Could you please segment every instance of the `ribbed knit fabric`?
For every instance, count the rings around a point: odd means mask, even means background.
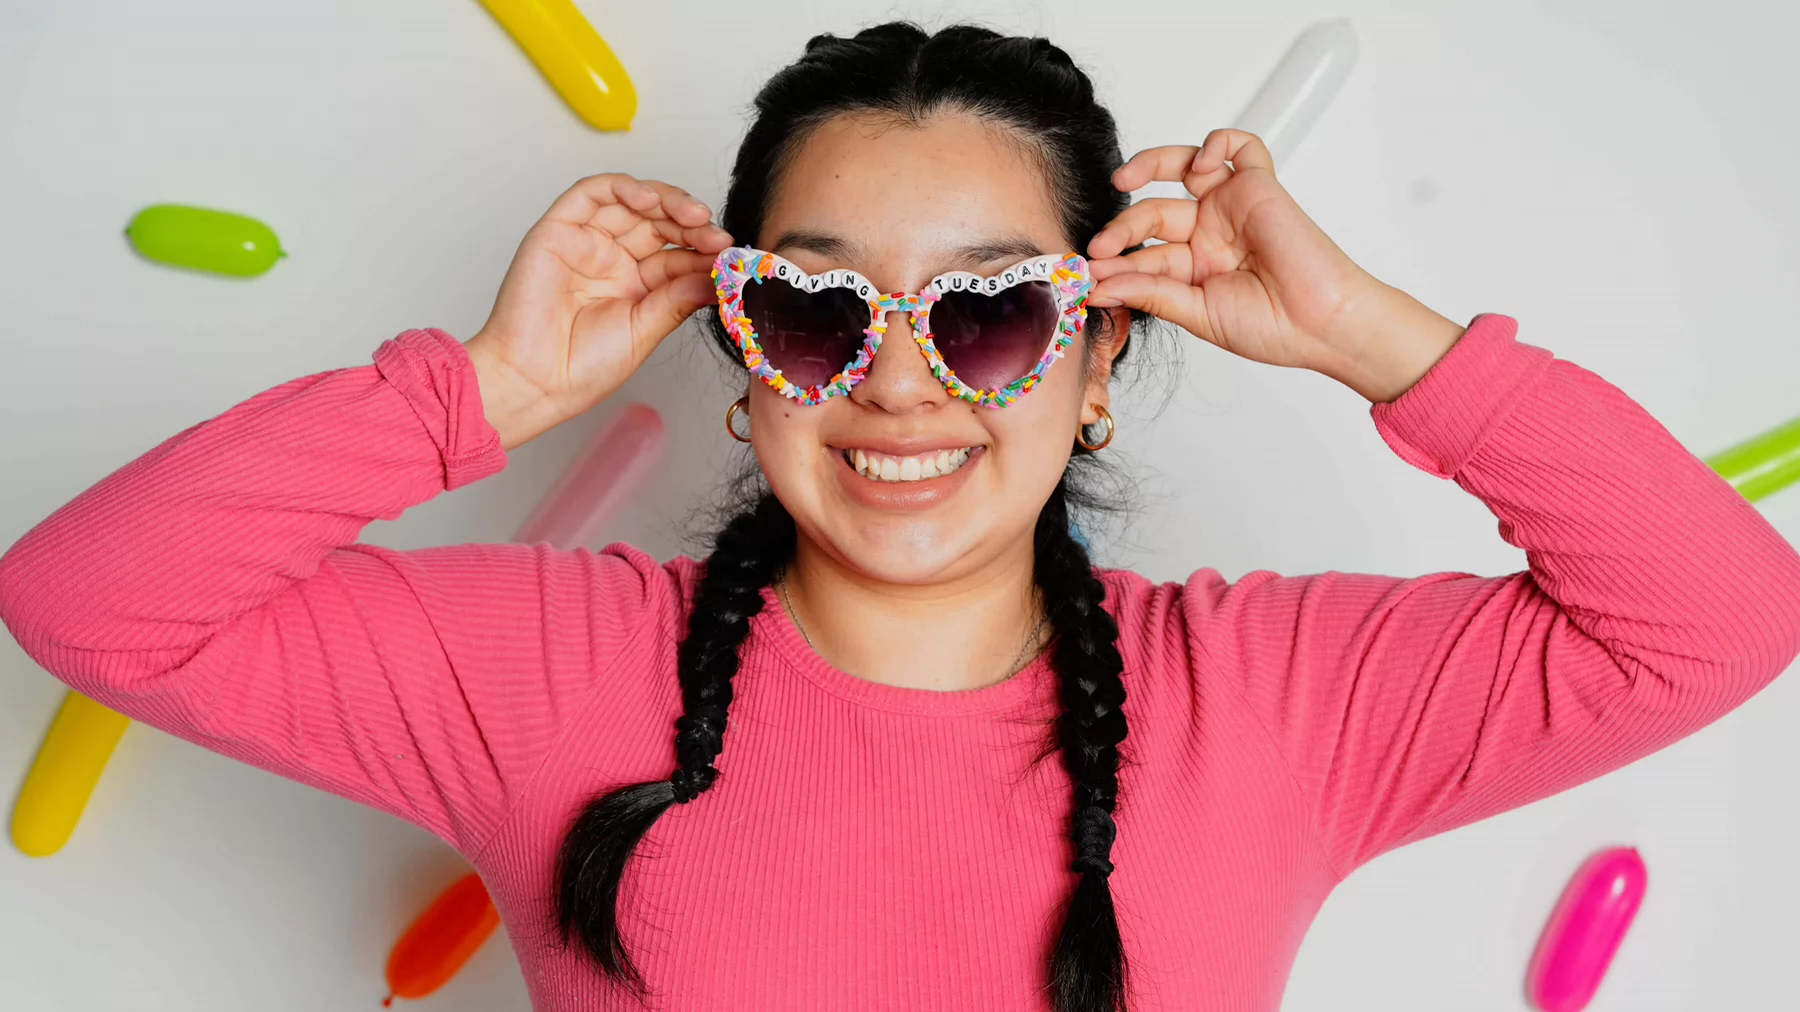
[[[1751,697],[1800,653],[1800,558],[1758,513],[1624,394],[1589,372],[1515,339],[1514,319],[1486,314],[1410,392],[1371,411],[1380,434],[1406,462],[1454,481],[1492,508],[1502,537],[1527,551],[1531,570],[1503,577],[1250,574],[1231,584],[1210,568],[1161,586],[1127,571],[1101,571],[1121,633],[1129,725],[1112,880],[1130,966],[1133,1010],[1275,1010],[1304,929],[1339,878],[1381,852],[1574,786],[1674,741]],[[550,932],[553,855],[574,812],[604,788],[672,773],[676,646],[697,567],[685,557],[662,564],[623,544],[597,552],[476,544],[404,552],[354,543],[365,524],[502,469],[505,460],[460,343],[438,331],[410,331],[380,347],[374,365],[297,378],[169,439],[54,513],[0,559],[0,614],[29,655],[79,691],[183,739],[409,819],[448,840],[479,868],[500,906],[536,1006],[546,1012],[635,1008]],[[769,592],[746,646],[715,788],[658,821],[626,872],[623,929],[661,1008],[677,1012],[938,1009],[1043,1012],[1047,957],[1072,875],[1067,775],[1058,761],[1031,763],[1056,711],[1055,678],[1043,657],[1015,677],[975,691],[937,692],[876,684],[833,669],[812,653]]]

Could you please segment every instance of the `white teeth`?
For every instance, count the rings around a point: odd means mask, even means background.
[[[872,480],[892,482],[908,482],[928,479],[950,474],[967,462],[971,452],[969,447],[899,458],[869,453],[860,449],[848,453],[846,459],[858,473]]]

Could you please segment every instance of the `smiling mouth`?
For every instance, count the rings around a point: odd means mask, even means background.
[[[950,474],[966,465],[975,447],[960,447],[907,456],[897,456],[856,449],[847,449],[840,451],[845,462],[858,474],[870,480],[895,483],[923,481]]]

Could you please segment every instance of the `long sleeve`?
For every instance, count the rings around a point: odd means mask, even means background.
[[[620,666],[647,630],[663,627],[675,606],[676,575],[630,549],[564,552],[542,545],[468,545],[401,552],[354,542],[365,525],[502,469],[506,457],[484,418],[476,379],[461,344],[439,331],[410,331],[380,346],[372,365],[326,372],[284,383],[169,439],[100,482],[35,527],[0,560],[0,616],[29,655],[70,686],[135,719],[232,757],[398,815],[472,853],[493,833],[569,721],[604,687],[628,681]]]
[[[1678,740],[1745,701],[1784,670],[1800,650],[1800,558],[1759,513],[1625,394],[1590,372],[1516,339],[1516,320],[1484,313],[1431,371],[1396,401],[1371,408],[1378,432],[1402,459],[1479,497],[1498,518],[1500,537],[1526,551],[1529,570],[1493,579],[1445,572],[1411,579],[1336,572],[1290,578],[1257,571],[1228,586],[1207,570],[1190,581],[1183,598],[1197,671],[1232,680],[1286,762],[1339,875],[1394,847],[1519,806],[1599,776]]]

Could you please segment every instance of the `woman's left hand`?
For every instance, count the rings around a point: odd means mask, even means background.
[[[1114,173],[1114,186],[1129,193],[1154,180],[1182,182],[1193,198],[1151,198],[1137,202],[1109,223],[1089,244],[1090,268],[1096,281],[1089,304],[1097,308],[1124,306],[1149,312],[1237,355],[1268,364],[1312,369],[1345,383],[1372,401],[1390,401],[1405,391],[1449,349],[1465,329],[1363,271],[1308,217],[1276,179],[1271,156],[1260,138],[1239,129],[1212,130],[1202,146],[1165,146],[1141,151]],[[1151,237],[1163,242],[1120,257],[1121,251]]]

